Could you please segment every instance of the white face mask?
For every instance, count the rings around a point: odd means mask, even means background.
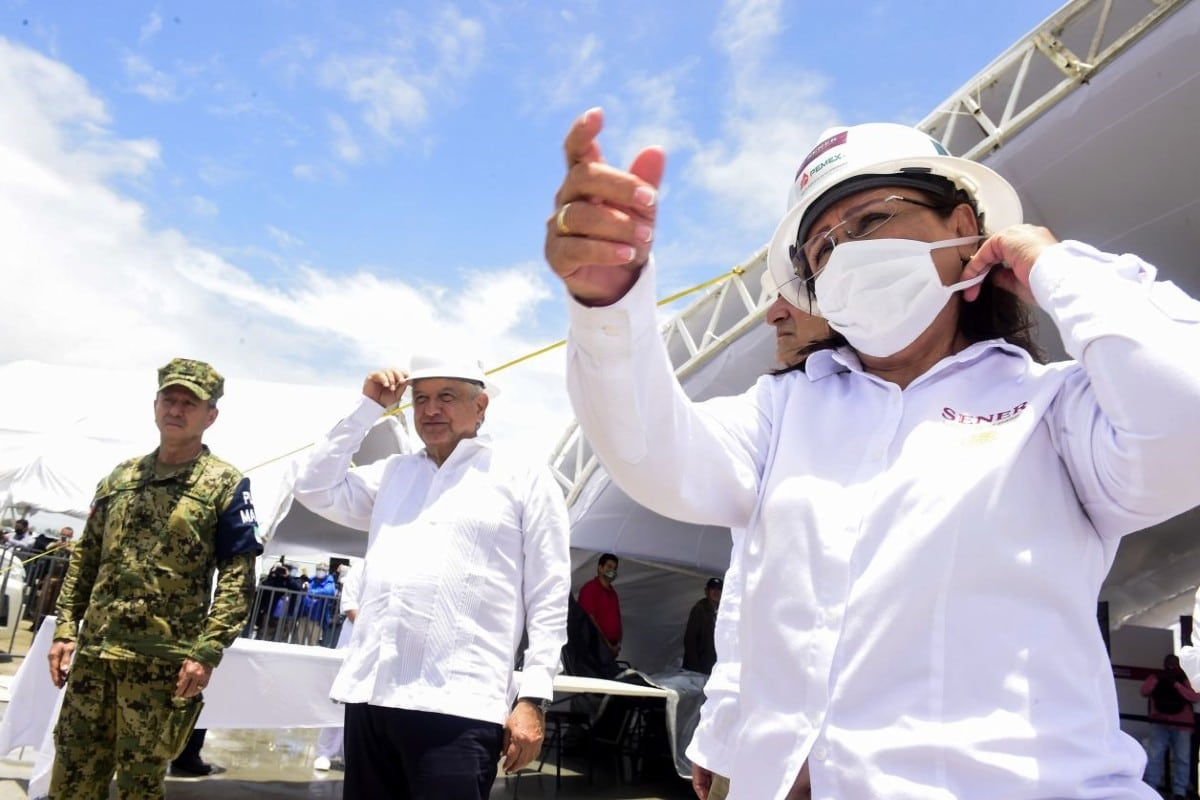
[[[823,316],[858,352],[875,357],[888,357],[904,349],[926,330],[954,293],[978,284],[987,276],[986,272],[972,279],[949,286],[943,285],[932,256],[933,250],[973,243],[985,237],[970,236],[929,243],[904,239],[881,239],[853,241],[838,244],[833,250],[826,265],[817,276],[815,285]]]

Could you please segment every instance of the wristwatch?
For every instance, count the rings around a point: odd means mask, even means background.
[[[531,704],[538,708],[541,712],[544,715],[550,707],[552,702],[550,699],[528,696],[525,696],[518,698],[517,702],[526,702]]]

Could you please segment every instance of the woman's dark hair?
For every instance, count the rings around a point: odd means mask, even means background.
[[[1015,295],[997,287],[990,274],[979,286],[980,293],[974,302],[961,302],[958,329],[970,343],[998,338],[1024,350],[1037,362],[1044,364],[1046,357],[1036,342],[1036,323],[1032,310]],[[984,216],[973,197],[963,190],[957,188],[948,180],[939,176],[927,175],[928,187],[918,187],[907,182],[902,184],[917,191],[933,205],[933,211],[944,219],[948,218],[959,205],[967,204],[975,215],[980,233],[986,235]],[[780,370],[773,374],[782,374],[801,367],[808,356],[817,351],[836,348],[848,344],[847,339],[832,329],[829,336],[813,342],[798,352],[800,363]],[[797,264],[806,279],[804,285],[810,300],[816,300],[815,284],[806,261]],[[870,179],[880,176],[863,176]]]

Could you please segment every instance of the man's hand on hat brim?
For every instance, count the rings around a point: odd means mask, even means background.
[[[363,388],[363,395],[385,407],[393,405],[399,401],[408,385],[408,374],[401,370],[392,367],[370,372],[364,381]]]

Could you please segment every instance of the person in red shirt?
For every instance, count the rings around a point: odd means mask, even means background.
[[[621,648],[622,628],[619,598],[611,583],[616,579],[619,560],[617,556],[611,553],[605,553],[600,556],[597,566],[597,576],[580,587],[578,601],[580,606],[589,616],[597,626],[614,657],[618,656]]]
[[[1163,670],[1147,677],[1140,688],[1141,695],[1149,698],[1151,726],[1145,782],[1165,793],[1163,781],[1164,757],[1169,747],[1172,758],[1172,800],[1181,800],[1185,797],[1190,774],[1190,742],[1194,721],[1193,702],[1200,702],[1200,695],[1193,690],[1177,656],[1172,654],[1165,657]]]

